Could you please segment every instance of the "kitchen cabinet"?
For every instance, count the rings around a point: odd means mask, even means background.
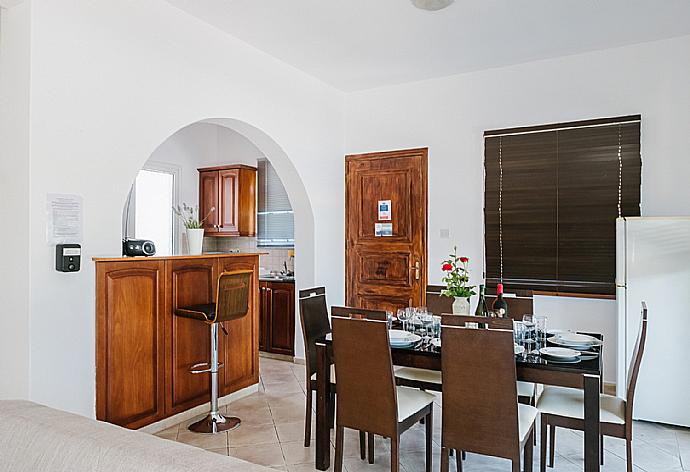
[[[256,236],[256,189],[257,169],[246,165],[230,165],[199,169],[199,213],[201,218],[209,214],[212,207],[216,210],[204,221],[205,236]]]
[[[259,349],[265,352],[294,356],[295,317],[294,283],[281,281],[260,281],[260,326]]]

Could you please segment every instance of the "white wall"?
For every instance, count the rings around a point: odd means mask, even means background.
[[[33,0],[31,105],[30,220],[31,346],[30,397],[36,401],[93,417],[95,387],[94,316],[94,266],[91,256],[120,253],[121,211],[135,174],[158,146],[181,127],[211,117],[241,133],[275,164],[294,203],[304,210],[297,217],[298,253],[304,255],[297,269],[299,287],[312,286],[317,279],[328,286],[334,302],[342,299],[343,246],[342,169],[342,93],[195,19],[160,0],[138,2]],[[84,198],[84,235],[82,272],[75,274],[55,273],[53,249],[45,244],[45,196],[47,192],[78,193]],[[314,228],[313,221],[330,221],[328,231]]]
[[[441,274],[436,264],[457,243],[461,252],[470,257],[474,284],[482,277],[483,232],[483,130],[641,113],[641,149],[643,165],[642,215],[690,215],[690,186],[686,184],[690,166],[687,150],[690,146],[690,86],[690,35],[681,38],[548,60],[349,94],[346,100],[346,153],[353,153],[429,146],[429,283],[439,283]],[[543,299],[535,300],[535,310],[551,315],[552,325],[604,332],[609,352],[615,352],[615,301]],[[615,381],[615,364],[611,356],[606,356],[606,381]],[[451,239],[440,239],[441,228],[450,228]]]
[[[0,311],[0,398],[26,398],[29,394],[29,268],[30,258],[28,234],[29,230],[29,107],[31,10],[29,3],[8,9],[0,8],[0,222],[0,247],[4,248],[0,280],[2,307]]]

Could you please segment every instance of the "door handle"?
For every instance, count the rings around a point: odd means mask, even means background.
[[[421,266],[419,261],[416,261],[414,266],[413,268],[415,272],[415,280],[419,280],[421,275]]]

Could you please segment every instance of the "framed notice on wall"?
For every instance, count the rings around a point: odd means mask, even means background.
[[[391,221],[391,200],[379,200],[378,203],[378,220],[383,221]]]

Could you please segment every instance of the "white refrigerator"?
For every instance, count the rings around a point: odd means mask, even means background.
[[[641,302],[646,301],[648,309],[648,324],[647,341],[635,394],[633,414],[636,419],[686,426],[690,426],[690,217],[633,217],[617,219],[617,239],[616,276],[618,317],[617,394],[625,399],[628,369],[640,326]]]

